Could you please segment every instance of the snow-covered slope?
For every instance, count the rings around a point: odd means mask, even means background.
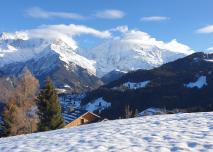
[[[138,82],[139,83],[128,82],[124,83],[123,86],[128,88],[129,89],[137,89],[146,87],[150,82],[149,79],[148,81]]]
[[[103,110],[108,108],[111,107],[111,103],[106,101],[101,97],[102,98],[99,98],[93,101],[92,102],[87,104],[86,106],[85,104],[85,109],[88,111],[93,112],[97,110],[100,112]]]
[[[0,139],[0,152],[20,152],[18,151],[26,152],[30,151],[33,152],[49,152],[47,151],[56,152],[62,152],[69,151],[76,152],[85,151],[89,152],[114,151],[118,152],[120,151],[124,152],[155,151],[171,152],[182,151],[202,151],[209,152],[213,151],[213,111],[208,113],[202,113],[180,114],[169,115],[151,116],[129,119],[110,121],[76,127],[68,129],[64,129],[53,131],[13,137]]]
[[[187,83],[189,84],[184,84],[184,86],[188,88],[192,88],[196,87],[200,89],[204,87],[205,86],[207,86],[207,80],[206,76],[201,76],[196,80],[198,81]]]

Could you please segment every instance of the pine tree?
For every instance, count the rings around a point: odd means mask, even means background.
[[[38,113],[40,120],[39,127],[39,131],[45,131],[52,130],[56,129],[61,128],[64,126],[64,122],[63,118],[61,114],[61,108],[58,100],[58,96],[53,84],[52,85],[52,81],[48,78],[44,87],[39,94],[37,104],[39,112]]]
[[[133,111],[131,110],[129,105],[128,104],[125,108],[125,118],[129,118],[133,117]]]

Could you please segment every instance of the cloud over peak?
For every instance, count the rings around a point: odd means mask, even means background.
[[[163,16],[146,16],[148,17],[143,17],[139,20],[144,21],[156,21],[154,22],[158,21],[162,21],[170,19],[169,17]]]
[[[168,50],[172,52],[176,52],[186,54],[190,54],[194,52],[190,47],[184,44],[180,43],[175,39],[172,40],[168,42],[161,41],[151,36],[147,33],[142,31],[136,30],[131,30],[127,32],[126,32],[122,38],[121,36],[121,40],[127,42],[127,43],[131,43],[140,44],[146,46],[152,46],[157,47],[164,50]]]
[[[111,29],[104,30],[100,30],[83,25],[69,24],[70,25],[60,24],[58,25],[46,25],[40,26],[36,28],[23,31],[19,31],[27,34],[27,38],[38,39],[36,38],[49,40],[51,41],[60,39],[67,43],[68,45],[74,49],[78,49],[78,43],[75,37],[87,34],[93,36],[97,37],[101,39],[107,39],[112,41],[117,40],[123,43],[127,44],[136,45],[134,46],[140,45],[144,47],[156,47],[160,49],[167,50],[179,53],[188,54],[190,54],[194,52],[190,47],[184,44],[180,43],[175,39],[172,40],[168,42],[158,40],[147,33],[140,30],[133,29],[129,29],[129,27],[125,25],[116,27]],[[23,37],[23,34],[20,35]]]
[[[44,25],[34,29],[27,30],[24,32],[27,32],[30,39],[31,38],[40,38],[50,40],[61,39],[68,44],[74,49],[78,48],[77,42],[74,39],[75,36],[80,36],[78,35],[86,34],[91,35],[96,37],[106,39],[104,38],[109,38],[111,37],[111,33],[108,31],[100,31],[93,28],[82,25],[68,24],[70,25],[60,24],[58,25]]]
[[[119,19],[124,17],[125,15],[125,13],[123,11],[114,9],[109,9],[105,10],[96,12],[95,16],[98,18],[107,19]]]

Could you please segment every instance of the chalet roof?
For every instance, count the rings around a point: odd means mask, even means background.
[[[79,117],[87,112],[86,110],[78,109],[74,109],[71,111],[64,111],[62,114],[64,118],[65,122],[65,124],[67,124],[71,122]]]
[[[85,110],[79,109],[72,109],[74,110],[67,112],[69,111],[64,111],[62,114],[65,121],[65,124],[67,124],[82,116],[82,117],[87,114],[90,113],[95,116],[99,118],[101,118],[99,116],[91,112]]]

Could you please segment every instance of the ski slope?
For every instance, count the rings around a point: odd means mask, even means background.
[[[151,116],[129,119],[122,120],[108,121],[77,127],[41,133],[37,133],[29,135],[25,135],[0,139],[0,152],[41,152],[39,151],[47,152],[49,151],[54,152],[79,152],[77,151],[96,152],[106,151],[115,152],[119,151],[126,152],[133,152],[154,151],[158,152],[163,151],[163,152],[172,151],[192,151],[194,152],[199,151],[208,152],[213,151],[213,112],[207,113],[181,114]]]

